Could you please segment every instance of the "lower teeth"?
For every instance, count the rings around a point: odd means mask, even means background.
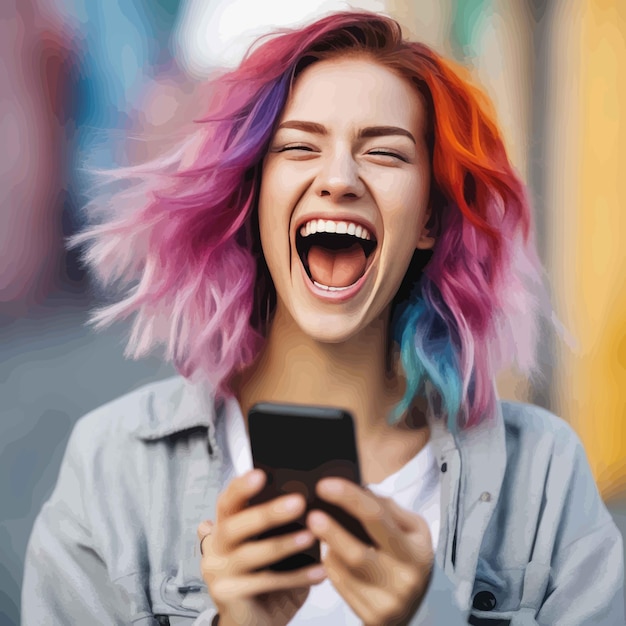
[[[313,280],[312,282],[318,287],[327,291],[342,291],[347,289],[352,286],[351,285],[343,287],[336,287],[323,285]]]

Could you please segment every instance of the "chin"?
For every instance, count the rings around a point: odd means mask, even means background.
[[[345,314],[334,316],[317,316],[313,317],[308,315],[295,319],[302,332],[315,341],[321,343],[334,344],[338,344],[346,342],[356,336],[362,328],[362,324],[356,323],[356,320],[347,321]]]

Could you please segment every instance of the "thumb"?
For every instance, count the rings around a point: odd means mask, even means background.
[[[423,517],[398,505],[393,499],[389,498],[388,500],[389,510],[394,520],[404,532],[416,533],[428,533],[430,536],[430,530],[426,521]]]
[[[203,547],[203,543],[207,536],[211,535],[213,530],[213,522],[210,520],[205,520],[198,526],[197,533],[199,541],[199,547],[200,555],[204,557]],[[194,554],[197,555],[197,547],[194,551]]]
[[[420,515],[404,509],[392,501],[390,508],[391,513],[401,530],[411,537],[411,542],[414,550],[414,554],[420,562],[429,563],[431,567],[434,559],[434,555],[432,543],[432,537],[429,526],[425,519]]]
[[[213,528],[214,524],[211,520],[205,520],[198,525],[197,531],[198,539],[201,541],[203,538],[212,533]]]

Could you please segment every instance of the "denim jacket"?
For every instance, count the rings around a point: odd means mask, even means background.
[[[199,387],[177,377],[143,387],[100,408],[79,420],[71,434],[55,490],[36,520],[27,550],[22,596],[22,622],[25,626],[106,624],[209,626],[216,612],[201,576],[196,528],[203,519],[215,519],[222,454],[215,441],[215,422],[226,409],[214,406]],[[492,421],[453,436],[440,418],[429,416],[431,438],[441,471],[441,531],[430,585],[410,626],[460,626],[468,623],[478,626],[582,625],[613,626],[624,624],[622,539],[599,495],[579,439],[564,421],[535,406],[502,402]]]

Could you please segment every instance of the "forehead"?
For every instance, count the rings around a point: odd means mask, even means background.
[[[425,125],[425,109],[422,98],[417,89],[406,79],[376,61],[366,58],[344,58],[316,62],[303,71],[296,80],[280,120],[293,119],[319,122],[325,125],[402,125],[420,135]]]

